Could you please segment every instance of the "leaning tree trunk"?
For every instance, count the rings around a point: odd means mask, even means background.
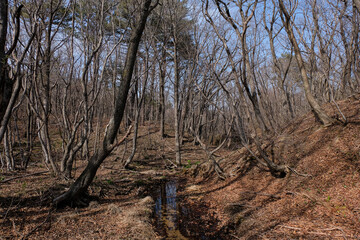
[[[21,4],[17,9],[14,15],[15,20],[15,24],[14,28],[15,30],[13,42],[8,50],[5,49],[7,38],[8,8],[8,0],[0,0],[0,120],[1,124],[0,129],[0,141],[3,139],[12,111],[18,97],[21,87],[21,77],[19,76],[21,64],[23,61],[33,39],[34,39],[35,35],[36,23],[34,26],[31,30],[32,30],[32,34],[28,40],[27,44],[25,45],[22,53],[16,60],[16,62],[13,66],[13,72],[11,79],[9,76],[9,66],[7,62],[7,57],[11,56],[17,45],[19,39],[20,29],[20,21],[21,9],[24,7]]]
[[[88,187],[93,180],[99,167],[105,159],[111,152],[114,147],[114,142],[123,116],[127,97],[130,86],[138,49],[141,38],[146,24],[147,18],[156,5],[152,6],[151,5],[152,0],[145,0],[145,1],[140,14],[140,18],[136,26],[132,30],[128,47],[124,69],[122,75],[122,81],[116,93],[115,108],[112,116],[105,130],[103,143],[90,159],[86,168],[73,184],[67,192],[54,199],[54,203],[59,204],[69,204],[72,206],[85,206],[88,204],[87,191]]]
[[[302,57],[300,49],[295,37],[291,24],[291,17],[287,11],[284,5],[282,0],[279,0],[280,9],[282,14],[281,15],[284,25],[290,41],[294,49],[295,55],[300,71],[303,83],[306,98],[311,107],[316,119],[320,120],[322,124],[326,126],[330,125],[335,121],[330,117],[329,117],[321,107],[311,92],[311,89],[308,77],[306,71],[304,61]]]
[[[7,34],[8,12],[8,1],[6,0],[1,0],[0,3],[0,122],[5,114],[5,111],[7,107],[9,99],[10,99],[9,94],[11,95],[12,86],[9,84],[10,80],[8,75],[7,66],[6,52],[5,50]]]

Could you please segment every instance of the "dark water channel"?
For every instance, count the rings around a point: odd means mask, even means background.
[[[160,183],[158,188],[155,194],[155,226],[158,232],[166,239],[189,239],[181,233],[180,229],[183,218],[185,218],[187,214],[187,210],[185,207],[181,207],[177,197],[178,181],[174,179],[172,180],[167,180]]]
[[[217,237],[215,238],[209,238],[203,230],[194,225],[193,220],[189,227],[189,221],[191,217],[191,209],[185,206],[183,199],[179,198],[177,195],[177,191],[180,186],[179,180],[173,179],[171,180],[165,180],[160,183],[154,194],[155,205],[155,209],[154,224],[156,229],[160,235],[164,237],[163,239],[170,240],[199,239],[203,240],[214,239],[222,239]]]

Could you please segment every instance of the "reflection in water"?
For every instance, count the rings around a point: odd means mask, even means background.
[[[156,222],[156,226],[161,235],[166,236],[166,239],[176,239],[183,240],[187,239],[180,231],[180,223],[182,215],[187,213],[187,209],[184,207],[180,207],[177,201],[176,194],[177,188],[177,184],[176,180],[167,181],[162,183],[158,190],[155,205]]]
[[[177,197],[177,192],[178,182],[175,180],[168,180],[170,181],[165,181],[159,184],[159,187],[155,193],[154,199],[156,199],[155,206],[155,225],[157,230],[165,239],[170,240],[187,240],[191,239],[202,240],[222,240],[222,238],[216,234],[212,234],[207,231],[212,229],[205,229],[201,226],[195,225],[192,224],[196,224],[201,223],[193,220],[192,220],[190,209],[182,205]],[[190,225],[188,224],[190,219]]]

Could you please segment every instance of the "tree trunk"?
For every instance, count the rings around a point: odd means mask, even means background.
[[[51,109],[51,100],[50,85],[51,63],[51,59],[52,37],[52,32],[53,20],[54,14],[51,0],[50,8],[50,12],[49,21],[46,33],[46,47],[43,60],[44,67],[41,73],[40,80],[41,78],[41,86],[43,86],[43,99],[39,101],[41,102],[43,106],[38,120],[38,134],[43,151],[44,158],[46,163],[50,163],[53,171],[55,175],[59,175],[59,170],[52,156],[52,151],[51,140],[49,134],[49,120]]]
[[[9,140],[9,129],[5,132],[3,142],[4,140],[4,152],[7,168],[7,170],[15,170],[15,164],[11,149],[11,142]]]
[[[122,80],[116,94],[115,107],[114,111],[105,131],[103,142],[99,149],[90,159],[86,168],[67,192],[54,199],[54,203],[62,205],[63,204],[69,204],[72,206],[87,206],[88,203],[87,192],[88,187],[93,180],[99,167],[112,150],[114,141],[118,132],[119,127],[123,117],[126,101],[130,86],[138,49],[143,32],[146,24],[147,18],[156,5],[152,7],[151,4],[152,0],[146,0],[141,10],[140,18],[136,25],[132,30],[128,47],[124,69],[122,75]]]
[[[174,124],[175,132],[175,145],[176,159],[176,163],[181,166],[181,154],[180,131],[180,127],[179,123],[180,121],[179,117],[181,114],[179,107],[179,85],[180,81],[178,60],[177,51],[177,44],[175,39],[174,42],[174,69],[175,73],[174,90],[174,116],[175,120]]]
[[[159,65],[160,73],[160,84],[159,82],[160,88],[160,102],[159,106],[160,122],[160,132],[161,138],[164,138],[165,136],[165,86],[166,66],[166,52],[164,49],[162,52],[162,60]]]
[[[11,96],[13,84],[9,77],[8,70],[7,58],[8,58],[6,51],[7,30],[8,16],[8,0],[1,0],[0,3],[0,122],[2,121],[6,111]]]
[[[360,0],[353,0],[353,3],[359,14],[360,14]]]
[[[143,104],[145,98],[146,88],[148,77],[148,73],[146,70],[146,68],[144,68],[145,72],[145,79],[143,84],[142,89],[140,100],[137,99],[136,104],[137,104],[136,108],[134,128],[133,141],[132,151],[130,155],[126,161],[124,165],[124,168],[128,168],[129,165],[132,161],[135,155],[137,146],[138,127],[139,125],[140,112]]]
[[[290,41],[294,49],[295,55],[300,71],[303,83],[306,98],[311,107],[316,119],[319,119],[323,125],[328,126],[333,124],[334,120],[328,116],[325,112],[321,107],[311,92],[311,88],[305,67],[304,63],[299,46],[296,40],[291,24],[291,17],[285,8],[282,0],[279,0],[280,9],[282,14],[281,15],[284,25]]]

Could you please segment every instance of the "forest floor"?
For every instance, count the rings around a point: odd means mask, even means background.
[[[208,161],[206,153],[198,146],[194,145],[190,138],[185,138],[182,156],[185,167],[176,169],[173,164],[175,156],[172,132],[168,131],[169,136],[163,141],[159,136],[157,127],[152,125],[140,126],[139,146],[130,170],[122,169],[122,162],[131,153],[131,134],[128,143],[119,147],[101,166],[95,179],[89,190],[94,199],[87,208],[70,208],[56,209],[51,205],[52,199],[68,188],[70,182],[54,177],[39,160],[41,156],[40,152],[34,155],[31,164],[26,171],[0,172],[0,239],[166,239],[154,226],[154,194],[161,183],[170,179],[177,179],[179,185],[177,193],[181,202],[190,212],[184,221],[187,227],[185,232],[201,232],[202,236],[193,233],[189,239],[360,239],[360,97],[351,97],[339,102],[339,106],[349,121],[346,125],[336,124],[329,127],[323,127],[317,123],[311,113],[305,114],[291,122],[273,137],[264,142],[263,147],[274,162],[285,164],[295,170],[298,174],[290,171],[285,178],[276,178],[269,172],[255,164],[253,158],[243,149],[222,149],[216,153],[220,164],[228,177],[224,180],[220,180],[215,173],[205,177],[204,170]],[[79,176],[86,163],[85,161],[76,161],[75,176]],[[326,110],[331,116],[340,118],[335,106],[328,104]],[[182,236],[167,239],[187,239]]]

